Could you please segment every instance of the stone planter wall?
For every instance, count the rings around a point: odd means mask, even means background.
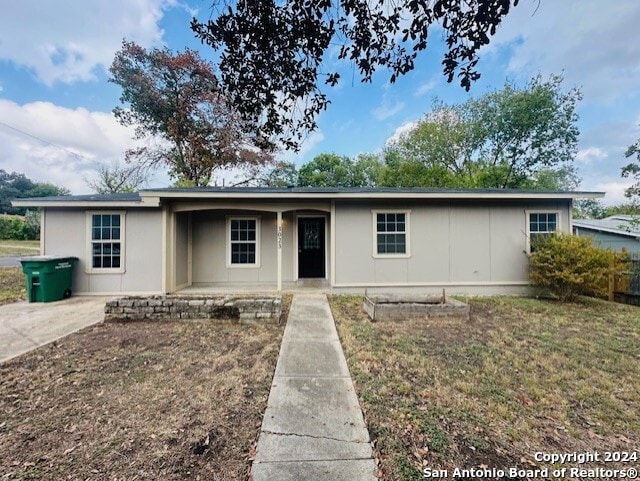
[[[226,296],[204,296],[200,297],[184,296],[154,296],[146,297],[128,296],[107,301],[105,308],[105,322],[122,322],[155,320],[159,321],[180,320],[216,320],[229,322],[252,323],[278,323],[282,308],[281,296],[255,298]]]

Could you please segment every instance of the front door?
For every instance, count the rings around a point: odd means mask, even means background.
[[[298,218],[298,278],[325,278],[325,217],[304,218]]]

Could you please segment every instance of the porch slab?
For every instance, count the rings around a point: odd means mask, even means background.
[[[276,282],[270,283],[234,283],[230,282],[222,283],[217,283],[195,284],[179,290],[174,294],[181,295],[239,294],[256,294],[275,295],[283,293],[322,293],[326,294],[331,292],[331,288],[327,280],[318,281],[314,279],[314,282],[310,283],[303,280],[299,282],[283,282],[281,292],[278,291]]]

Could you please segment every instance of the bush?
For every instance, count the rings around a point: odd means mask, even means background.
[[[621,269],[623,256],[611,250],[607,250],[594,246],[590,237],[580,237],[561,233],[540,239],[535,246],[535,251],[530,257],[530,280],[533,285],[547,289],[562,301],[571,301],[580,295],[589,295],[601,297],[607,296],[611,274]]]
[[[0,217],[0,239],[15,240],[36,240],[39,238],[40,230],[40,220],[37,212],[28,211],[26,217],[12,216]]]

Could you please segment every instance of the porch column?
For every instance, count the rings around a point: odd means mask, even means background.
[[[282,244],[283,240],[282,225],[282,213],[279,209],[277,212],[277,290],[280,292],[282,289]]]
[[[163,207],[162,214],[162,287],[163,293],[167,294],[175,290],[175,215],[169,205]]]

